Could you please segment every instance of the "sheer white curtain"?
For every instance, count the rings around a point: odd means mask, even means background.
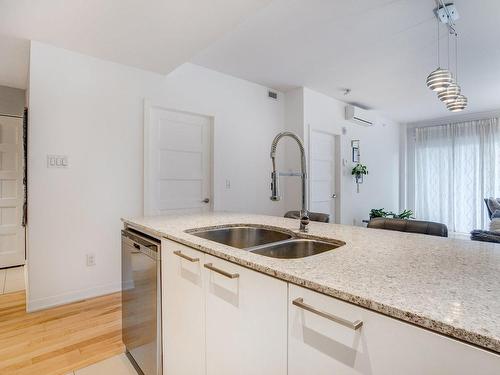
[[[500,197],[500,126],[498,118],[420,128],[416,129],[416,152],[415,156],[416,172],[415,178],[416,204],[416,216],[421,219],[445,223],[451,231],[467,233],[474,229],[487,228],[487,218],[483,199],[491,196]]]

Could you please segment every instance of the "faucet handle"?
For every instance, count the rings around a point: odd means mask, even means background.
[[[300,213],[300,230],[304,232],[307,232],[308,230],[307,224],[308,225],[310,221],[307,211]]]

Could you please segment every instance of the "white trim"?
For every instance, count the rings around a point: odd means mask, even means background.
[[[479,120],[484,119],[500,117],[500,110],[493,111],[481,112],[461,114],[448,116],[440,118],[409,123],[407,125],[408,128],[424,127],[442,125],[453,123],[457,123],[462,122]]]
[[[74,291],[53,296],[27,301],[27,312],[29,313],[74,302],[80,301],[85,299],[97,297],[121,291],[121,283],[113,283],[105,285],[99,286],[87,289]]]
[[[149,130],[151,127],[151,100],[147,99],[144,99],[143,128],[143,136],[142,143],[143,147],[142,160],[143,171],[142,178],[142,199],[143,197],[142,212],[145,217],[150,210],[151,204],[148,197],[147,191],[149,191],[149,162],[147,158],[149,154]]]
[[[151,122],[150,115],[152,107],[151,100],[147,99],[144,99],[143,130],[143,213],[145,217],[150,211],[151,204],[149,198],[150,194],[146,193],[150,190],[149,181],[149,173],[150,175],[149,166],[150,165],[149,158],[149,145]]]

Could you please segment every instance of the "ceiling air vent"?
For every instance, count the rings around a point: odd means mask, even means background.
[[[268,97],[274,100],[277,100],[278,98],[278,93],[273,91],[270,91],[269,89],[268,93]]]

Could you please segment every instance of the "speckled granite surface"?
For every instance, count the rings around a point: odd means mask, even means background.
[[[214,213],[203,215],[125,219],[124,222],[153,234],[174,240],[227,260],[311,289],[379,312],[500,353],[500,245],[493,244],[331,224],[311,223],[307,237],[333,239],[345,241],[346,245],[331,251],[301,259],[287,260],[266,257],[210,241],[185,233],[189,229],[230,224],[251,224],[267,227],[283,228],[298,233],[298,221],[279,217],[241,214]]]

